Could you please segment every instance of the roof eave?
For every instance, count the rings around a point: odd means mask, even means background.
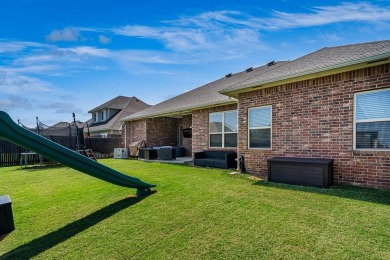
[[[333,74],[348,71],[352,69],[357,69],[388,63],[390,59],[390,52],[377,55],[366,58],[343,63],[318,69],[306,71],[305,72],[292,74],[284,77],[274,78],[270,80],[255,83],[240,87],[223,89],[219,93],[227,96],[237,98],[239,93],[249,92],[255,90],[299,81],[307,79],[315,78]]]
[[[163,113],[157,113],[144,116],[134,116],[136,117],[131,116],[123,118],[120,120],[121,122],[132,121],[136,120],[152,118],[161,117],[168,117],[181,116],[189,114],[191,114],[193,110],[197,110],[204,109],[217,106],[227,105],[232,104],[236,104],[238,100],[234,99],[230,99],[232,100],[227,100],[219,102],[215,102],[207,104],[205,104],[201,106],[197,106],[189,107],[178,110],[173,110],[167,111]]]
[[[98,109],[94,109],[87,112],[89,113],[92,113],[101,111],[107,109],[109,109],[122,110],[126,108],[128,104],[127,104],[122,108],[116,108],[109,106],[102,107]]]
[[[107,127],[103,128],[98,128],[98,126],[96,127],[89,127],[89,132],[95,132],[104,131],[113,130]]]

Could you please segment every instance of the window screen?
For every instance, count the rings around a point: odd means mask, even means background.
[[[390,150],[390,89],[373,91],[355,94],[355,148],[359,149],[382,150],[380,149]]]
[[[249,148],[271,148],[271,137],[272,115],[272,106],[265,106],[263,107],[253,108],[249,109],[248,118],[249,116]]]

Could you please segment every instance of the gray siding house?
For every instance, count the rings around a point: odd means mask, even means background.
[[[118,135],[116,136],[121,136],[121,128],[122,124],[120,119],[147,108],[151,106],[139,99],[135,97],[118,96],[91,110],[87,113],[91,113],[92,119],[91,123],[89,126],[89,130],[91,137],[108,137]]]

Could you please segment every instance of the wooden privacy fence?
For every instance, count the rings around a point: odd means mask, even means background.
[[[94,152],[96,157],[100,159],[103,158],[112,158],[113,156],[114,148],[122,147],[122,142],[120,137],[113,137],[109,138],[85,138],[85,149],[90,149]],[[21,153],[27,152],[27,150],[14,144],[0,138],[0,167],[5,166],[11,166],[20,165]],[[64,137],[56,137],[55,140],[58,143],[73,150],[76,150],[76,137],[62,136]]]
[[[19,165],[20,163],[21,153],[26,152],[26,149],[25,149],[7,141],[2,139],[0,139],[0,166],[8,166]]]
[[[104,158],[112,158],[114,153],[114,148],[118,148],[122,147],[122,141],[121,137],[110,137],[108,138],[87,138],[83,139],[85,140],[86,149],[92,149],[95,155],[95,157],[99,159]]]

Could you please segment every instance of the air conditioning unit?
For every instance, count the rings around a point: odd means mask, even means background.
[[[126,148],[114,148],[114,158],[119,159],[129,158],[128,157],[128,149]]]

